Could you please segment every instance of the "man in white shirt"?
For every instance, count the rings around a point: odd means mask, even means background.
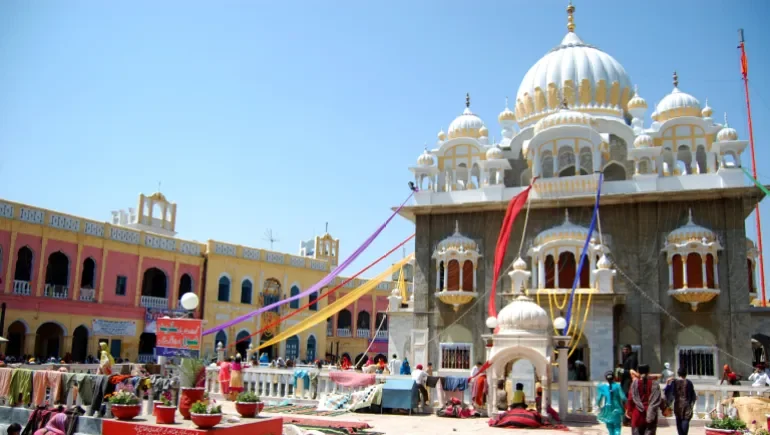
[[[412,377],[414,381],[418,388],[420,396],[420,403],[426,405],[424,406],[429,406],[428,392],[425,386],[428,377],[427,373],[423,371],[423,367],[421,364],[417,364],[416,369],[412,373]]]
[[[401,363],[396,354],[392,354],[392,359],[389,363],[388,368],[390,372],[391,375],[400,375]]]

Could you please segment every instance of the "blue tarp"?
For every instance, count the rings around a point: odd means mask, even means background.
[[[418,401],[418,391],[417,386],[413,380],[409,379],[390,379],[384,384],[382,392],[382,408],[397,409],[412,409],[417,407]]]

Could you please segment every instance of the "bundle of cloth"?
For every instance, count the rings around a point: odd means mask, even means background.
[[[447,401],[444,407],[436,411],[436,415],[440,417],[461,418],[477,417],[479,414],[472,408],[466,405],[458,398],[453,397],[448,401]]]
[[[373,405],[381,405],[382,401],[382,396],[383,384],[376,384],[370,386],[363,390],[351,393],[347,393],[329,394],[321,401],[316,409],[318,411],[332,411],[345,410],[353,412],[371,407]]]
[[[85,414],[85,410],[77,406],[67,409],[62,406],[54,408],[43,406],[39,406],[34,409],[27,422],[21,435],[72,435],[76,433],[78,421],[79,417]]]

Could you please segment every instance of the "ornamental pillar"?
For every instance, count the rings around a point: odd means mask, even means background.
[[[436,285],[440,291],[442,290],[441,286],[440,273],[440,266],[441,262],[439,261],[437,261],[436,280]]]
[[[474,262],[473,273],[473,292],[476,292],[477,288],[477,266]]]
[[[702,278],[703,288],[708,288],[707,273],[706,261],[706,257],[702,255],[701,254],[702,266]]]
[[[542,258],[543,257],[538,257],[538,268],[537,272],[538,272],[537,284],[536,288],[541,289],[541,288],[545,288],[546,279],[545,278],[545,273],[544,262]]]
[[[443,285],[441,291],[446,290],[444,289],[448,288],[448,262],[445,262],[444,269],[444,276]]]
[[[464,278],[464,266],[464,262],[462,263],[460,263],[459,272],[459,280],[458,287],[460,291],[465,290],[463,287],[464,281],[463,276]]]
[[[687,257],[685,256],[686,257],[682,257],[682,261],[683,281],[683,288],[688,288],[687,266]]]

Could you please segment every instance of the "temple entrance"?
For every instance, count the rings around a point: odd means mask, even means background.
[[[273,361],[276,357],[275,346],[270,346],[260,350],[260,356],[262,352],[267,355],[268,361]],[[273,339],[273,334],[269,333],[270,332],[266,332],[261,335],[260,342],[260,346],[265,343]]]
[[[42,360],[45,360],[51,357],[55,357],[59,360],[64,334],[64,332],[61,326],[55,323],[48,322],[41,325],[36,332],[35,355]]]
[[[11,324],[8,329],[8,342],[6,345],[6,355],[20,358],[24,353],[24,348],[27,331],[25,324],[20,321],[16,321]]]
[[[85,326],[81,325],[76,328],[73,333],[72,348],[71,353],[73,362],[80,363],[84,363],[87,356],[89,332]]]

